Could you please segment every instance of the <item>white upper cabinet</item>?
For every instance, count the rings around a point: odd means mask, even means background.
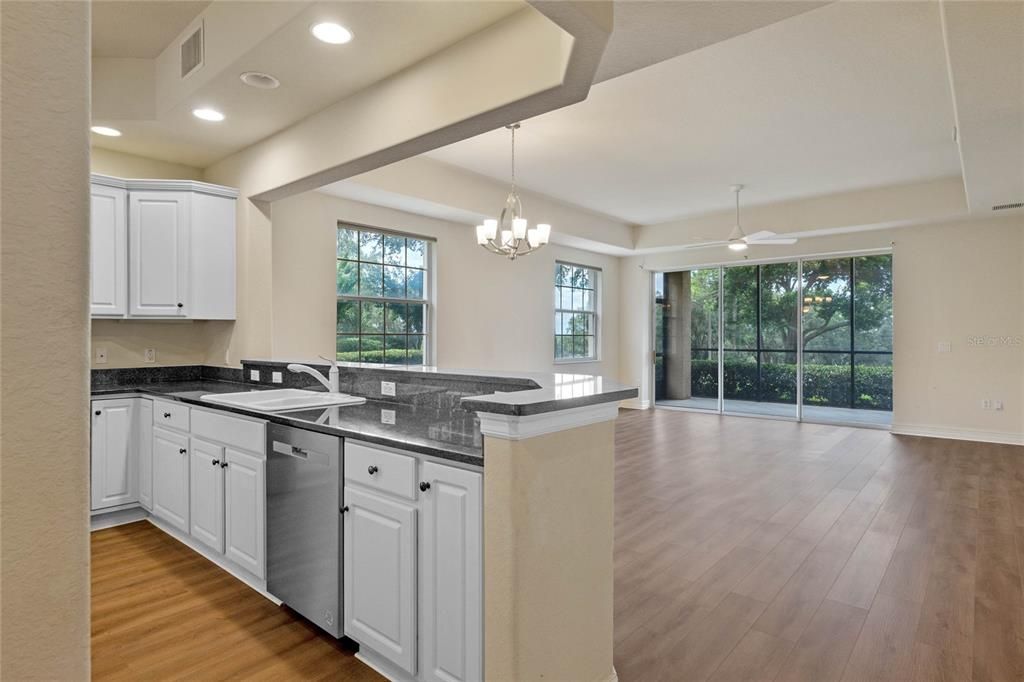
[[[190,193],[162,191],[132,191],[129,196],[130,290],[130,315],[143,317],[188,317],[191,310],[189,303],[189,215]]]
[[[91,314],[95,317],[124,317],[127,312],[127,189],[93,184],[91,188],[91,249],[90,302]]]
[[[92,240],[92,315],[99,317],[156,318],[163,319],[235,319],[236,189],[185,180],[129,180],[93,175]]]

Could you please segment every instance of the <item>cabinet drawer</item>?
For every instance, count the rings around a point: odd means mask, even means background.
[[[265,422],[239,418],[222,413],[214,412],[194,408],[191,412],[191,433],[196,436],[260,454],[265,454]]]
[[[345,476],[346,483],[357,483],[372,489],[385,492],[412,500],[416,499],[416,458],[356,443],[346,440],[344,446]]]
[[[188,432],[190,425],[189,415],[190,409],[188,406],[181,403],[157,400],[153,400],[153,421],[154,425],[172,428],[181,431]]]

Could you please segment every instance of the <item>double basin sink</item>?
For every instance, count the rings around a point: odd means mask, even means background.
[[[357,404],[365,403],[365,398],[353,396],[348,394],[313,391],[298,389],[276,389],[264,391],[252,391],[232,393],[202,395],[201,400],[212,403],[265,412],[277,412]]]

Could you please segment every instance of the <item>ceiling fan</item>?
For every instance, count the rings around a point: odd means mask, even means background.
[[[792,237],[782,237],[771,231],[759,231],[749,235],[745,233],[740,224],[739,213],[739,194],[745,185],[737,184],[730,186],[735,195],[736,216],[735,224],[727,240],[723,241],[710,241],[686,247],[687,248],[705,248],[726,245],[730,250],[739,252],[745,250],[750,246],[760,246],[765,245],[769,246],[788,245],[795,244],[798,240]]]

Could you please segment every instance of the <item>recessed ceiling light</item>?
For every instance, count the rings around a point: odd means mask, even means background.
[[[323,42],[331,44],[342,44],[347,43],[352,39],[352,35],[350,31],[339,24],[331,22],[322,22],[312,26],[310,30],[314,37]]]
[[[97,134],[105,136],[113,137],[117,137],[122,135],[121,131],[114,128],[103,126],[91,126],[91,131]]]
[[[279,87],[280,81],[272,75],[266,73],[253,71],[240,73],[240,80],[247,85],[257,88],[264,89],[273,89]]]
[[[192,114],[196,117],[206,121],[216,122],[223,121],[225,117],[222,113],[216,110],[208,108],[199,108],[193,110]]]

